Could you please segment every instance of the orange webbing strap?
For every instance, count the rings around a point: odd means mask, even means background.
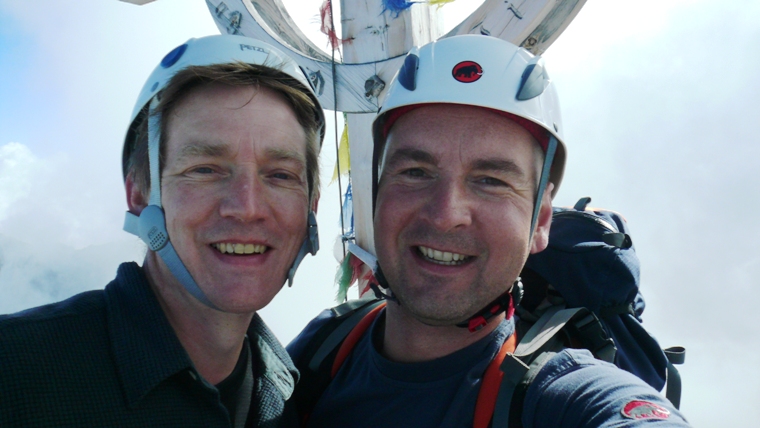
[[[501,371],[500,367],[507,353],[514,353],[518,341],[514,332],[504,343],[487,368],[483,377],[476,404],[474,417],[473,428],[487,428],[493,416],[499,390],[504,373]]]
[[[340,368],[345,360],[351,352],[356,344],[377,316],[382,309],[386,306],[386,302],[379,303],[380,304],[365,315],[346,337],[341,345],[333,362],[331,373],[331,378],[335,377],[336,373]]]

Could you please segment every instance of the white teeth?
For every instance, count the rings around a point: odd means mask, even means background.
[[[462,264],[459,262],[463,262],[469,257],[464,255],[456,253],[447,252],[438,250],[434,250],[430,248],[422,246],[418,246],[418,251],[428,259],[436,263],[444,265],[455,265]]]
[[[263,245],[232,243],[219,243],[211,245],[222,253],[233,254],[249,254],[264,253],[268,248],[267,246]]]

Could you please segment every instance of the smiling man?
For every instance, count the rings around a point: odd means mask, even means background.
[[[80,294],[62,302],[0,317],[0,426],[95,426],[260,427],[293,426],[294,418],[284,407],[298,377],[292,361],[255,312],[267,305],[294,273],[303,256],[318,249],[315,216],[319,190],[317,158],[323,135],[323,113],[305,75],[293,61],[264,43],[238,36],[214,36],[191,40],[168,53],[148,79],[134,109],[124,146],[123,165],[128,208],[125,230],[137,235],[149,246],[143,266],[128,262],[120,266],[115,280],[101,290]]]
[[[391,85],[374,125],[374,226],[378,268],[375,292],[384,296],[388,304],[369,311],[367,303],[351,302],[321,314],[287,348],[304,376],[292,400],[309,427],[547,427],[591,427],[654,424],[662,426],[688,426],[678,411],[648,385],[628,372],[595,359],[587,350],[553,349],[537,359],[535,372],[505,355],[514,351],[519,338],[515,335],[513,290],[529,254],[542,251],[547,247],[552,215],[551,199],[561,184],[565,162],[560,115],[554,87],[545,70],[542,59],[502,40],[483,36],[460,36],[443,39],[411,51]],[[348,337],[331,351],[328,345]],[[528,390],[508,386],[524,382]],[[324,376],[319,375],[325,361],[328,369]]]

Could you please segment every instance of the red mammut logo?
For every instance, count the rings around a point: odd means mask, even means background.
[[[463,61],[454,66],[452,73],[453,77],[458,81],[464,83],[470,83],[476,81],[481,78],[483,72],[482,68],[478,63],[471,61]]]
[[[668,419],[670,415],[670,411],[665,408],[650,402],[634,400],[627,403],[621,411],[622,415],[628,418],[637,420],[642,419]]]

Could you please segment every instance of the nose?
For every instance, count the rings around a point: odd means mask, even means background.
[[[453,180],[442,180],[433,188],[427,201],[422,211],[425,218],[435,227],[442,232],[450,232],[460,228],[468,226],[472,224],[472,211],[471,202],[468,198],[467,190],[463,185],[458,183]]]
[[[257,174],[249,172],[241,172],[233,177],[223,191],[225,193],[220,208],[220,213],[222,217],[232,218],[242,222],[252,222],[264,219],[271,211],[271,205],[268,200],[265,187],[257,175]]]

